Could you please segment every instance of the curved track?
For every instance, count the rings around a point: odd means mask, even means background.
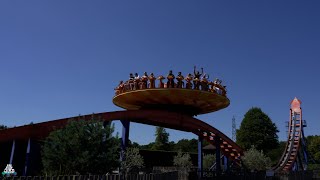
[[[29,138],[42,139],[48,136],[51,131],[64,127],[70,120],[80,120],[82,119],[87,120],[94,119],[102,121],[124,120],[151,125],[161,126],[178,130],[192,132],[197,135],[202,136],[208,141],[216,146],[214,140],[216,136],[220,137],[220,142],[221,152],[231,160],[237,160],[243,154],[243,150],[234,142],[229,138],[221,132],[215,128],[204,122],[191,116],[185,115],[181,113],[170,112],[166,111],[152,110],[127,110],[125,111],[118,111],[95,114],[86,115],[52,121],[30,125],[23,126],[0,131],[0,141],[6,141],[16,139],[27,139]],[[208,136],[203,136],[204,132],[210,133]]]
[[[300,106],[301,102],[297,99],[295,98],[291,103],[290,115],[290,119],[288,125],[288,138],[284,153],[283,154],[278,163],[273,169],[276,171],[288,171],[302,169],[303,171],[306,167],[306,164],[303,163],[300,156],[303,155],[305,160],[307,158],[304,153],[300,153],[300,150],[305,151],[300,147],[304,144],[303,130],[302,111]]]

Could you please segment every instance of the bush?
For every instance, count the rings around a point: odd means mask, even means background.
[[[138,173],[140,168],[144,167],[144,161],[143,157],[139,154],[139,149],[137,148],[127,148],[126,152],[124,153],[125,159],[125,160],[121,162],[121,165],[122,169],[124,172],[126,174],[136,172],[134,173]]]
[[[308,168],[307,166],[308,170],[320,170],[320,164],[308,164]]]
[[[207,154],[203,156],[203,168],[205,169],[209,169],[215,162],[215,156],[212,154]]]
[[[179,167],[180,171],[179,172],[179,179],[188,179],[189,172],[192,165],[192,163],[191,159],[190,154],[186,153],[182,153],[180,150],[177,155],[174,158],[174,165]]]
[[[271,162],[270,158],[265,156],[263,153],[263,151],[259,151],[255,149],[256,148],[252,146],[249,150],[244,153],[244,155],[242,159],[245,166],[247,168],[251,170],[255,170],[260,171],[268,169],[271,167]]]
[[[180,150],[177,155],[177,156],[174,157],[174,165],[179,167],[186,168],[191,168],[192,164],[191,158],[189,153],[182,153]]]

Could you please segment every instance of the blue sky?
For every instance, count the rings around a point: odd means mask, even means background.
[[[232,132],[231,123],[232,117],[235,116],[238,128],[246,111],[252,107],[260,107],[277,124],[280,140],[286,140],[285,122],[289,119],[289,103],[295,96],[302,100],[303,116],[307,121],[306,135],[319,134],[320,122],[318,112],[320,85],[320,61],[320,1],[191,1],[187,0],[173,1],[166,0],[160,1],[141,0],[129,1],[102,0],[88,1],[79,0],[29,1],[1,0],[0,5],[0,123],[9,126],[15,126],[75,116],[85,114],[121,110],[112,103],[113,90],[120,80],[126,80],[130,72],[153,72],[157,75],[166,74],[171,69],[176,73],[181,70],[185,74],[192,72],[194,65],[204,68],[211,78],[220,77],[228,87],[228,95],[231,102],[230,107],[215,113],[199,116],[197,117],[217,128],[230,137]],[[144,144],[154,141],[154,127],[132,123],[130,138],[139,143]],[[171,140],[176,141],[183,138],[196,138],[191,133],[169,130]],[[116,123],[116,130],[121,131],[120,123]]]

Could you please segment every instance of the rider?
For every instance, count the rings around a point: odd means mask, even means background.
[[[194,89],[199,89],[200,82],[199,84],[201,76],[203,73],[203,68],[200,69],[202,70],[201,75],[199,71],[196,71],[196,66],[194,66],[194,81],[193,79],[194,85]]]
[[[170,70],[168,75],[167,76],[168,81],[167,82],[167,88],[174,88],[174,79],[175,77],[173,73],[172,74],[172,70]]]

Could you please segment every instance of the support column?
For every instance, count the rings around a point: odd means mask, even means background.
[[[224,168],[224,172],[227,172],[228,170],[228,158],[225,156],[223,156]]]
[[[203,176],[203,158],[202,153],[203,155],[202,151],[203,141],[203,137],[199,136],[198,137],[198,179],[201,179]]]
[[[11,153],[10,157],[10,161],[9,164],[12,164],[14,155],[15,147],[15,140],[13,140]]]
[[[292,171],[297,171],[297,161],[295,161],[292,168]]]
[[[121,119],[122,126],[123,124],[122,133],[121,149],[121,152],[120,159],[121,161],[125,160],[124,153],[128,145],[129,135],[130,121],[122,120]]]
[[[298,160],[297,158],[297,161],[298,169],[296,170],[300,171],[304,171],[304,166],[299,152],[297,155]]]
[[[216,152],[216,175],[219,176],[220,176],[221,170],[221,161],[220,152],[221,148],[220,147],[220,143],[221,141],[219,136],[215,136],[215,140]]]
[[[26,176],[27,174],[27,169],[29,165],[30,156],[31,142],[31,141],[29,137],[28,141],[26,153],[25,166],[23,174],[23,176]]]

